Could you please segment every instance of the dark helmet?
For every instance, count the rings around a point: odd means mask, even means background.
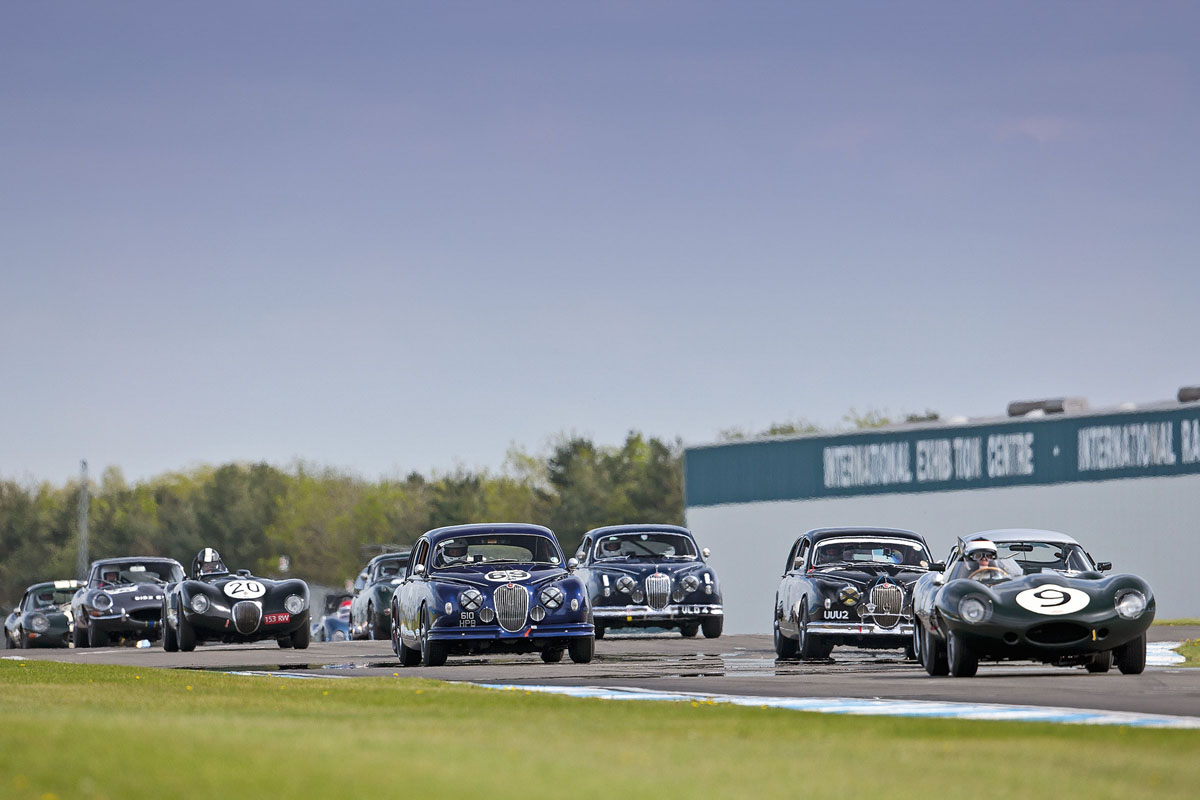
[[[228,574],[228,570],[225,566],[218,552],[212,548],[204,548],[197,554],[192,563],[192,578],[197,579],[214,575]]]

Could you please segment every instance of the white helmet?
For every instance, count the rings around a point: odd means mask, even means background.
[[[977,539],[966,542],[964,549],[964,555],[973,560],[977,560],[985,554],[994,560],[998,554],[997,546],[989,540],[983,539]]]

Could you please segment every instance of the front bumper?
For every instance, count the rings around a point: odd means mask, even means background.
[[[673,622],[690,621],[723,616],[723,606],[719,604],[670,604],[661,609],[656,609],[644,605],[608,606],[592,606],[593,619],[606,625],[618,625],[622,623]]]
[[[874,624],[868,624],[860,622],[825,622],[809,623],[807,629],[810,634],[854,636],[869,636],[894,637],[900,639],[913,637],[914,624],[910,620],[901,622],[890,628],[884,628]]]
[[[510,633],[496,624],[467,627],[434,627],[428,631],[429,639],[434,641],[457,642],[465,642],[485,640],[518,642],[522,640],[585,637],[594,636],[594,628],[591,623],[537,624],[528,625],[521,631]]]
[[[126,611],[120,614],[100,616],[89,616],[88,622],[94,628],[105,633],[126,633],[143,632],[157,635],[162,629],[162,619],[143,620],[132,617]]]

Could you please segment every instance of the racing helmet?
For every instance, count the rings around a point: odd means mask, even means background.
[[[212,548],[204,548],[197,554],[192,563],[192,575],[194,579],[215,575],[228,574],[228,570],[224,564],[218,552]]]
[[[998,551],[996,546],[993,542],[983,539],[976,539],[966,543],[964,549],[964,555],[968,560],[977,561],[986,556],[989,560],[993,560],[997,559]]]
[[[621,547],[621,541],[616,537],[609,537],[603,541],[602,548],[605,553],[617,553]]]
[[[101,578],[105,582],[114,584],[120,581],[120,570],[115,566],[103,568]]]

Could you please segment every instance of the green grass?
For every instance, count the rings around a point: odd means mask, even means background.
[[[568,798],[674,797],[687,798],[838,796],[926,797],[958,786],[970,795],[1003,798],[1193,796],[1200,778],[1200,732],[825,715],[719,705],[582,700],[517,691],[501,692],[410,678],[298,680],[34,661],[0,663],[0,798],[354,798],[386,796]]]
[[[1173,619],[1155,620],[1152,624],[1155,626],[1200,626],[1200,618],[1179,618]]]
[[[1176,666],[1195,667],[1200,667],[1200,639],[1185,640],[1182,645],[1174,650],[1184,656],[1186,660],[1184,663]]]

